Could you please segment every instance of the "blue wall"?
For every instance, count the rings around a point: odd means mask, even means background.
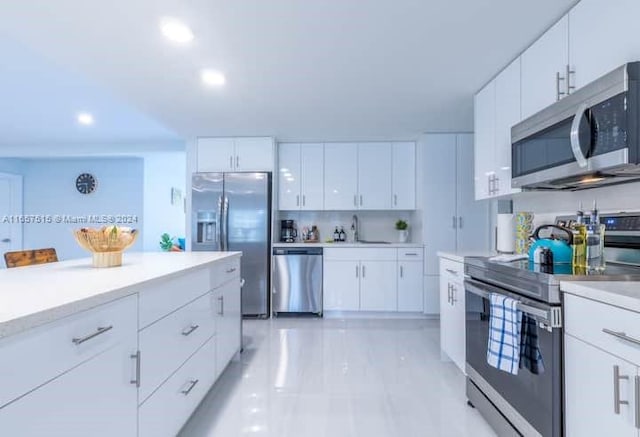
[[[24,160],[18,159],[7,158],[5,159],[0,159],[0,172],[16,174],[23,174],[24,168]]]
[[[127,225],[141,230],[143,215],[143,160],[139,158],[96,158],[94,159],[31,159],[23,161],[24,191],[24,214],[43,214],[76,216],[109,214],[114,215],[136,215],[139,220],[137,224]],[[50,247],[56,248],[60,260],[89,256],[89,254],[77,245],[72,234],[73,229],[85,226],[100,227],[100,224],[24,224],[24,249]],[[75,180],[78,175],[85,172],[93,174],[97,180],[97,188],[94,193],[87,195],[80,194],[75,187]],[[140,237],[131,251],[142,250],[142,239]]]

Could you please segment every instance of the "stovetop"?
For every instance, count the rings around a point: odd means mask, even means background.
[[[488,257],[471,257],[465,259],[465,273],[472,278],[504,288],[514,292],[546,303],[559,304],[561,300],[559,286],[561,281],[640,281],[640,266],[635,266],[608,262],[604,271],[599,273],[588,273],[583,270],[573,269],[571,265],[565,264],[558,264],[551,266],[542,266],[524,261],[518,261],[510,263],[502,263],[490,261]]]

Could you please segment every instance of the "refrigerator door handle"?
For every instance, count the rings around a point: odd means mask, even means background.
[[[229,245],[228,227],[229,221],[229,200],[227,196],[225,194],[224,199],[224,207],[223,205],[224,211],[224,244],[223,251],[228,251]]]
[[[223,235],[222,236],[223,226],[223,196],[218,197],[217,212],[217,236],[216,234],[217,240],[217,249],[222,252],[223,249],[223,245],[222,241]]]

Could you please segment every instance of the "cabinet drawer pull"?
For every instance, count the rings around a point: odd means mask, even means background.
[[[298,206],[299,208],[300,204],[300,196],[298,195],[296,195],[296,206]]]
[[[458,276],[458,272],[454,270],[450,269],[446,269],[447,272],[453,275]]]
[[[234,266],[234,268],[227,269],[226,272],[227,273],[232,273],[236,271],[237,270]]]
[[[135,379],[130,380],[130,383],[136,385],[139,389],[141,380],[140,378],[141,372],[141,352],[138,350],[135,354],[131,354],[129,358],[136,360],[135,377]]]
[[[230,164],[229,168],[232,169],[233,169],[233,156],[230,156]]]
[[[403,267],[404,266],[400,265],[400,278],[403,278],[404,274]]]
[[[306,206],[306,195],[303,194],[302,199],[302,206]]]
[[[113,325],[109,325],[111,326],[103,327],[98,327],[96,331],[97,332],[95,332],[84,337],[77,338],[73,338],[72,341],[75,345],[79,345],[98,336],[107,332],[113,329]]]
[[[199,328],[199,325],[191,325],[190,327],[185,330],[184,329],[181,333],[181,335],[185,336],[189,336],[190,335]]]
[[[236,155],[236,168],[240,168],[240,160],[239,155]]]
[[[359,267],[357,264],[355,267],[355,274],[356,278],[359,278]]]
[[[620,381],[629,379],[629,375],[620,375],[620,369],[618,365],[613,365],[613,381],[614,387],[613,385],[614,403],[614,410],[615,414],[620,415],[620,405],[627,405],[630,403],[625,400],[620,400]]]
[[[407,252],[403,255],[408,256],[418,256],[418,254],[414,252]]]
[[[199,380],[197,379],[193,380],[190,380],[189,383],[189,387],[186,389],[180,392],[186,396],[192,391],[194,387],[198,384]]]
[[[363,264],[362,269],[362,277],[365,278],[366,276],[366,268]]]
[[[640,346],[640,340],[637,339],[628,335],[624,332],[619,332],[607,329],[608,328],[603,328],[602,331],[603,332],[607,334],[628,342]]]
[[[363,206],[363,195],[360,195],[360,206]]]

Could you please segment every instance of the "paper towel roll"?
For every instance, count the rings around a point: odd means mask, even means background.
[[[515,253],[515,222],[513,214],[497,214],[497,233],[496,250],[500,253]]]

